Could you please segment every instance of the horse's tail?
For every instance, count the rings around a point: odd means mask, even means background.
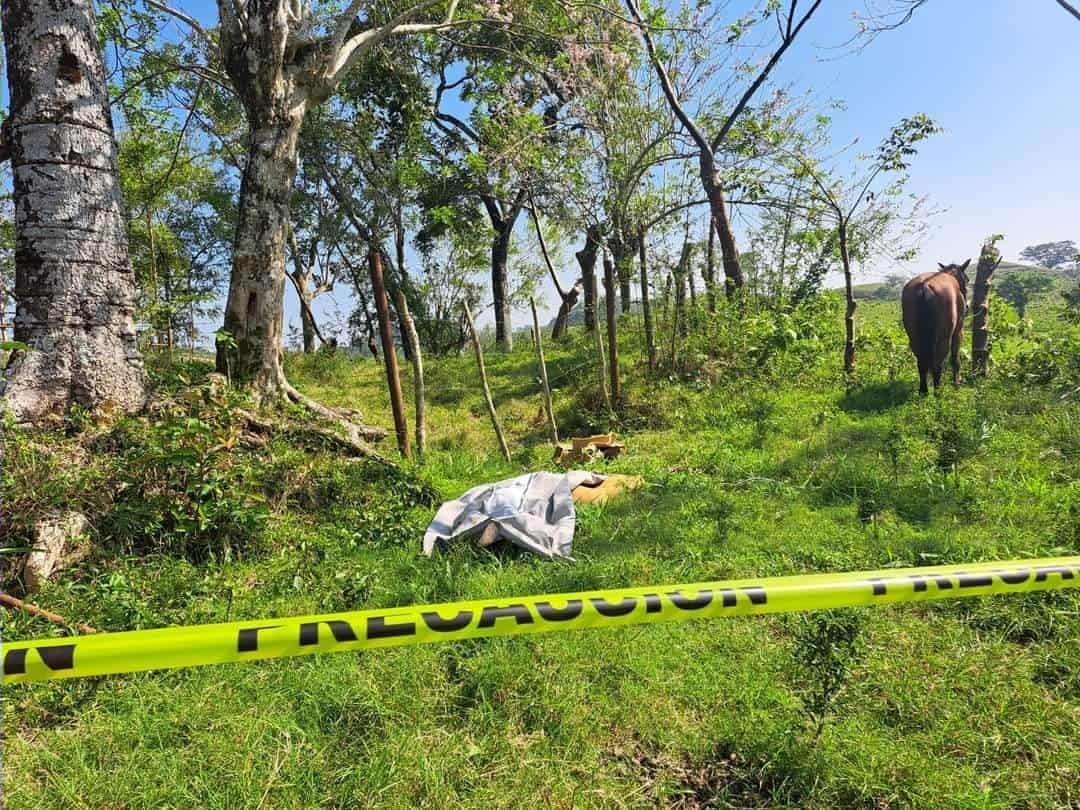
[[[932,366],[936,364],[939,324],[939,316],[935,294],[928,285],[924,285],[918,290],[917,301],[919,340],[919,356]]]

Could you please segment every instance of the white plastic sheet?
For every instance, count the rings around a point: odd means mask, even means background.
[[[585,471],[571,471],[564,473],[537,472],[494,483],[478,485],[454,500],[443,504],[425,533],[423,544],[423,552],[430,557],[439,542],[465,537],[479,536],[491,523],[496,524],[499,536],[522,548],[545,557],[570,559],[576,519],[572,490],[582,484],[597,485],[605,476]]]

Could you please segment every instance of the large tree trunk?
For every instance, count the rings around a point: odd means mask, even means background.
[[[510,221],[498,228],[492,244],[491,262],[492,285],[496,333],[496,343],[504,351],[511,351],[513,343],[511,321],[511,310],[508,287],[508,262],[509,246],[514,222]]]
[[[701,157],[701,175],[703,184],[710,206],[710,211],[720,245],[722,266],[724,271],[726,293],[730,297],[745,285],[745,279],[741,268],[738,251],[728,214],[722,178],[711,155],[707,155],[703,153]]]
[[[584,248],[576,253],[577,260],[581,268],[584,297],[584,327],[586,332],[592,332],[596,327],[598,292],[595,265],[600,246],[600,231],[598,226],[590,225],[586,233],[586,242]]]
[[[261,125],[254,127],[240,189],[232,271],[223,327],[229,339],[218,341],[217,369],[239,383],[247,383],[258,396],[280,396],[288,390],[282,366],[281,355],[286,242],[288,234],[291,196],[297,165],[298,136],[303,117],[302,109],[289,115],[271,116]],[[257,112],[249,110],[249,117]]]
[[[990,286],[994,273],[1001,261],[1001,254],[992,240],[988,240],[983,245],[977,267],[973,298],[971,307],[972,313],[972,363],[974,375],[985,376],[988,368],[990,352],[989,339],[989,300]]]
[[[18,421],[31,422],[66,411],[73,403],[92,408],[107,402],[127,412],[139,410],[146,400],[144,369],[137,350],[134,322],[135,280],[130,262],[116,160],[116,148],[91,0],[3,0],[2,17],[11,108],[9,120],[15,208],[15,297],[18,301],[13,336],[30,347],[28,351],[14,353],[6,371],[4,398]]]

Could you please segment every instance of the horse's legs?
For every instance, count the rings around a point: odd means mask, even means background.
[[[962,333],[959,328],[953,338],[951,350],[951,361],[953,384],[959,385],[960,358],[959,358],[962,341]]]
[[[935,365],[932,370],[933,386],[934,384],[935,393],[937,393],[940,387],[943,368],[942,365]]]
[[[928,364],[921,359],[918,359],[918,367],[920,382],[919,393],[924,395],[928,394],[927,376],[928,374],[929,368]]]

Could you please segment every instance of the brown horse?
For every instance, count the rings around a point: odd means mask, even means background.
[[[946,354],[951,354],[952,377],[955,385],[959,383],[959,351],[962,338],[963,320],[966,310],[968,260],[961,265],[939,265],[940,270],[918,275],[906,284],[902,293],[903,322],[909,338],[910,346],[917,359],[920,379],[920,393],[927,394],[927,372],[932,373],[935,392],[939,386]]]

